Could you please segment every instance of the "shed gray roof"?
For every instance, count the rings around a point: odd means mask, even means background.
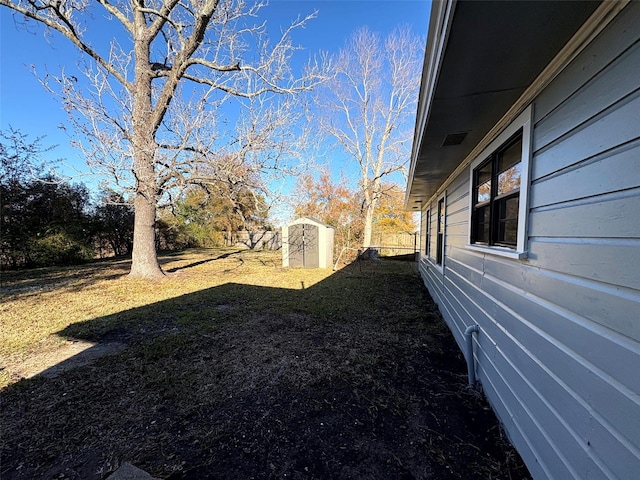
[[[289,223],[289,225],[304,223],[310,223],[327,228],[335,228],[333,227],[312,217],[300,217],[295,220]]]

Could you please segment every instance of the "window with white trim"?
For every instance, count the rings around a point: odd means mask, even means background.
[[[445,197],[438,200],[437,213],[436,245],[436,264],[441,266],[443,263],[444,255],[444,251],[446,213],[445,208]]]
[[[431,228],[430,221],[431,223],[430,209],[427,209],[424,216],[423,222],[425,226],[425,256],[428,257],[430,256],[430,244]]]
[[[517,245],[517,235],[519,204],[519,196],[521,177],[522,132],[520,130],[517,134],[473,171],[473,206],[471,232],[471,244],[497,245],[515,249]]]
[[[531,107],[529,107],[483,151],[471,165],[470,190],[470,230],[469,247],[509,257],[522,258],[526,255],[526,218],[528,210],[528,195],[531,125]]]

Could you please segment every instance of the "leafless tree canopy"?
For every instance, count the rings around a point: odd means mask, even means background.
[[[360,185],[364,198],[362,209],[365,224],[363,246],[370,246],[372,224],[376,205],[384,191],[384,184],[390,174],[402,170],[408,161],[413,131],[420,77],[423,43],[406,28],[397,29],[384,39],[366,28],[361,28],[355,32],[337,59],[335,67],[336,74],[319,99],[327,113],[323,118],[323,130],[336,140],[340,148],[358,165],[360,172]]]
[[[299,114],[293,97],[299,93],[310,90],[325,79],[325,65],[311,61],[299,75],[292,68],[292,57],[297,49],[290,37],[292,30],[304,26],[314,15],[297,18],[273,40],[269,37],[266,24],[259,19],[265,1],[249,2],[242,0],[94,0],[0,0],[0,4],[15,11],[18,23],[37,21],[46,26],[48,33],[58,32],[77,47],[83,58],[79,66],[85,77],[80,79],[63,69],[60,73],[39,75],[46,87],[61,98],[79,136],[78,146],[84,151],[90,167],[135,194],[135,224],[132,275],[146,277],[161,275],[155,252],[154,229],[157,206],[191,184],[207,185],[219,182],[244,182],[243,174],[248,172],[246,186],[251,186],[257,172],[266,170],[277,171],[283,166],[282,159],[298,149],[292,126]]]

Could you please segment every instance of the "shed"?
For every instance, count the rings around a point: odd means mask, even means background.
[[[332,267],[334,242],[334,229],[330,226],[319,221],[308,217],[302,217],[283,227],[282,234],[283,267],[327,268]]]

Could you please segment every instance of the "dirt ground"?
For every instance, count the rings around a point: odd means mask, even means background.
[[[125,349],[57,374],[22,380],[0,391],[0,479],[103,479],[127,461],[159,478],[180,479],[529,479],[528,471],[504,435],[495,416],[479,392],[468,388],[464,358],[411,264],[384,260],[338,271],[333,280],[292,293],[231,283],[148,311],[140,310],[132,318],[154,315],[157,328],[153,331],[134,322],[107,329],[85,341],[125,344]]]

